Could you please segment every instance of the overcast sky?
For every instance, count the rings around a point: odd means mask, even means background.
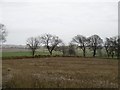
[[[80,34],[85,36],[88,37],[92,35],[97,34],[102,38],[104,39],[105,37],[116,36],[118,33],[118,0],[4,0],[0,1],[0,23],[1,23],[5,24],[8,32],[7,42],[4,44],[26,44],[26,39],[29,37],[34,36],[38,36],[45,33],[48,33],[59,36],[65,43],[69,43],[74,36]]]

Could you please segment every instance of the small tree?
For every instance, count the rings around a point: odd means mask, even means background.
[[[110,55],[110,49],[111,43],[110,38],[106,38],[104,45],[108,58]]]
[[[68,46],[67,46],[63,43],[61,47],[61,50],[63,54],[63,56],[66,56],[68,53]]]
[[[119,56],[119,38],[117,37],[109,37],[111,38],[106,38],[105,44],[105,48],[109,58],[110,55],[113,59],[114,55],[116,55],[118,58]]]
[[[76,55],[75,46],[75,44],[74,46],[71,42],[69,45],[68,52],[70,56],[73,55],[75,56]]]
[[[93,57],[97,56],[96,55],[96,50],[100,47],[102,46],[103,40],[97,35],[93,35],[87,39],[88,41],[89,46],[93,51]]]
[[[112,59],[115,54],[119,59],[119,52],[120,48],[119,50],[120,41],[119,43],[120,39],[120,38],[116,36],[111,38],[112,48],[112,53],[114,51],[113,55],[114,54],[113,56],[112,54]]]
[[[60,37],[56,36],[50,34],[46,34],[40,37],[40,39],[41,43],[45,45],[48,50],[50,54],[51,56],[53,51],[61,42],[62,44],[62,40],[58,38]]]
[[[86,54],[86,50],[87,42],[87,38],[86,37],[81,35],[79,35],[75,36],[72,40],[72,43],[76,44],[79,48],[81,48],[83,52],[83,55],[85,58]]]
[[[64,43],[61,43],[61,45],[56,47],[56,48],[53,50],[62,52],[62,55],[65,56],[67,52],[67,47],[68,49],[67,45],[66,47]]]
[[[7,40],[6,39],[7,33],[6,28],[4,24],[0,24],[0,42],[3,43]]]
[[[36,49],[38,49],[39,41],[36,37],[31,37],[27,39],[27,45],[29,48],[30,50],[31,48],[32,54],[33,58],[34,57]]]

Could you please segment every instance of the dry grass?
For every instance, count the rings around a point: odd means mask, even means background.
[[[63,57],[65,58],[59,57],[50,57],[52,58],[47,58],[29,59],[25,59],[7,60],[3,60],[3,87],[6,88],[6,87],[9,88],[117,88],[118,86],[117,81],[118,83],[118,61],[116,60],[99,59],[85,58],[81,58]]]

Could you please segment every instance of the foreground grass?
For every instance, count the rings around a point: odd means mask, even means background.
[[[116,60],[101,59],[85,58],[62,57],[50,57],[52,58],[47,58],[29,59],[25,59],[7,60],[3,60],[3,87],[6,88],[117,88],[118,86],[117,82],[118,78],[118,61]]]

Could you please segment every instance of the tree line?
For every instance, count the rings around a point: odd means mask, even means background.
[[[51,56],[53,53],[53,51],[61,51],[63,54],[63,56],[68,55],[75,55],[75,49],[79,49],[82,50],[84,58],[85,56],[86,58],[86,49],[88,49],[92,51],[93,52],[92,56],[95,57],[96,55],[97,50],[100,50],[105,49],[106,53],[108,57],[112,57],[112,59],[115,55],[118,58],[120,58],[120,37],[119,35],[117,36],[106,38],[104,42],[102,38],[101,40],[101,37],[97,35],[93,35],[89,37],[88,38],[82,35],[77,35],[73,37],[69,43],[70,44],[66,46],[64,43],[58,36],[49,34],[43,34],[43,35],[36,37],[31,37],[27,39],[27,45],[32,52],[32,55],[34,58],[36,50],[41,46],[47,47],[46,48],[50,54]],[[4,24],[0,24],[0,42],[3,43],[7,40],[6,39],[7,33],[6,28]]]
[[[66,53],[69,53],[69,55],[75,55],[75,49],[77,49],[82,50],[83,54],[83,57],[86,57],[86,49],[88,49],[92,51],[93,52],[92,56],[95,57],[96,55],[97,50],[105,49],[106,52],[108,57],[112,57],[112,59],[115,55],[118,59],[119,58],[120,46],[120,38],[118,36],[106,38],[104,42],[102,38],[101,40],[101,37],[97,35],[93,35],[89,37],[88,38],[82,35],[77,35],[73,37],[69,43],[70,44],[66,46],[63,42],[58,36],[49,34],[43,34],[43,35],[36,37],[31,37],[27,39],[27,45],[32,52],[33,57],[34,56],[36,51],[39,47],[40,46],[44,46],[48,51],[51,56],[55,50],[57,51],[61,51],[65,57]]]

